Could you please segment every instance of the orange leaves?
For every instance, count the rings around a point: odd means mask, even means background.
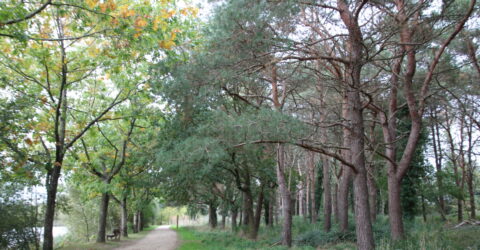
[[[138,38],[141,34],[141,32],[140,31],[148,24],[146,20],[145,19],[141,17],[137,17],[134,24],[135,28],[135,30],[138,32],[133,36],[136,38]]]
[[[101,4],[100,3],[100,8],[102,12],[106,12],[107,10],[114,11],[116,9],[116,5],[112,0],[108,0],[110,1],[105,2]]]

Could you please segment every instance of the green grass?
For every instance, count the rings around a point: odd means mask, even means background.
[[[111,249],[127,244],[132,241],[138,240],[146,236],[149,232],[158,227],[157,225],[153,225],[146,228],[142,231],[138,233],[130,233],[128,238],[121,237],[120,241],[115,240],[111,241],[107,241],[106,243],[86,242],[81,242],[73,240],[68,240],[68,237],[62,239],[57,241],[59,242],[55,245],[55,249],[68,250],[104,250]]]
[[[388,250],[457,250],[480,249],[480,227],[476,226],[464,227],[458,229],[454,229],[451,224],[447,224],[443,222],[432,220],[426,223],[418,219],[406,222],[405,227],[408,231],[406,240],[394,242],[390,241],[388,218],[384,217],[379,217],[373,228],[374,232],[377,249]],[[252,241],[242,237],[240,233],[234,233],[229,230],[211,230],[206,227],[183,227],[176,229],[181,240],[180,250],[189,250],[252,249],[288,249],[277,244],[280,240],[280,235],[281,229],[278,225],[272,228],[261,227],[257,241]],[[312,224],[308,223],[301,218],[294,218],[293,237],[294,249],[335,249],[339,250],[352,249],[356,249],[355,240],[354,225],[350,225],[348,233],[341,233],[335,225],[329,233],[323,231],[321,222],[316,224]]]

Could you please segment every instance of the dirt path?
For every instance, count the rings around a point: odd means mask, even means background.
[[[177,248],[179,243],[177,233],[169,228],[169,226],[161,226],[148,233],[144,238],[132,242],[127,245],[114,249],[118,250],[173,250]]]

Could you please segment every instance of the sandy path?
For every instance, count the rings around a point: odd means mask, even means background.
[[[128,245],[117,248],[114,249],[118,250],[173,250],[177,248],[179,243],[177,233],[169,228],[171,226],[160,226],[152,231],[143,238],[128,244]]]

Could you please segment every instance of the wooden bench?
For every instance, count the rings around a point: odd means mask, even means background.
[[[120,230],[118,229],[114,229],[112,233],[113,234],[107,234],[107,240],[120,239]]]

